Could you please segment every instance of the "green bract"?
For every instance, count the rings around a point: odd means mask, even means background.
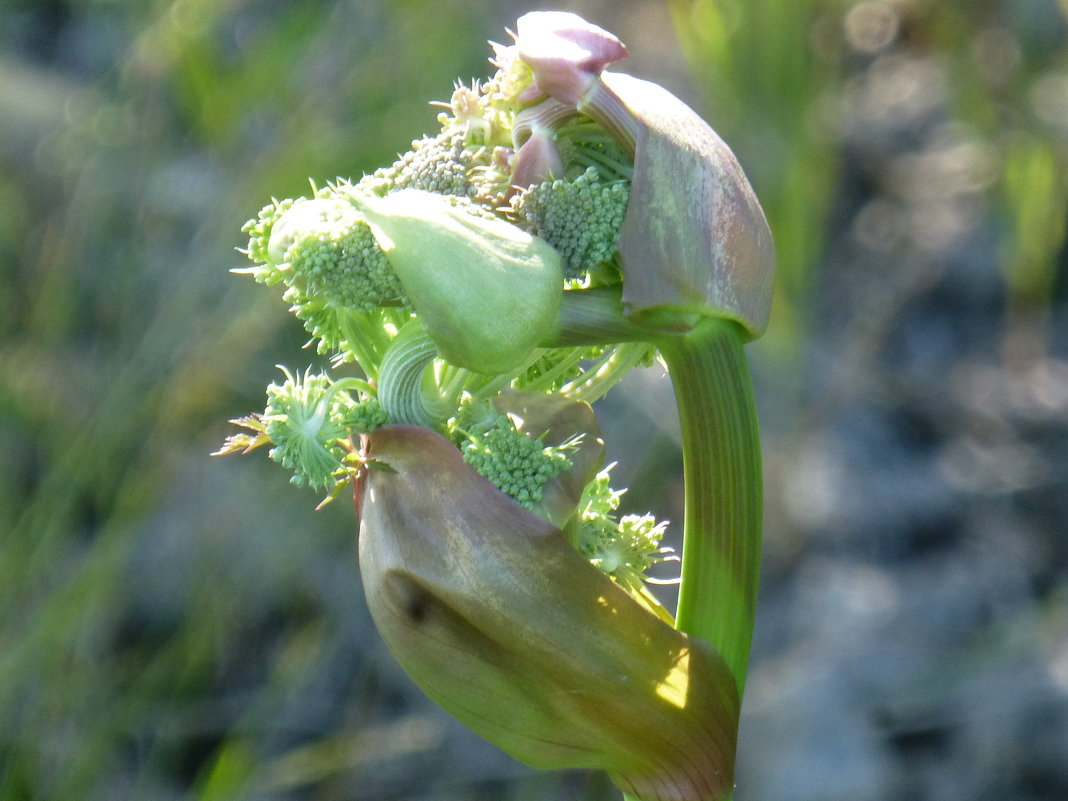
[[[363,511],[360,533],[360,568],[369,607],[379,632],[406,671],[427,694],[464,723],[518,759],[542,768],[604,768],[620,788],[645,801],[704,801],[720,798],[731,789],[739,700],[732,675],[719,655],[704,642],[672,629],[584,559],[557,528],[511,501],[472,469],[448,440],[424,428],[390,425],[368,436],[368,457],[389,470],[371,469],[362,493]]]
[[[380,197],[353,195],[399,278],[406,293],[442,357],[454,365],[485,373],[503,373],[520,365],[552,328],[564,286],[559,255],[548,243],[503,220],[474,210],[462,202],[421,190],[405,189]]]

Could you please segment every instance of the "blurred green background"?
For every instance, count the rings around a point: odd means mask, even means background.
[[[765,434],[768,521],[764,584],[739,757],[738,799],[1052,801],[1068,797],[1068,338],[1068,4],[1054,0],[640,0],[539,4],[477,0],[67,0],[0,0],[0,801],[296,799],[442,801],[614,798],[600,776],[533,773],[447,719],[400,674],[369,623],[356,570],[354,513],[343,501],[323,511],[265,458],[208,458],[228,432],[226,420],[259,408],[276,361],[299,367],[316,361],[276,294],[226,272],[242,262],[240,225],[270,198],[305,193],[308,183],[374,170],[435,124],[428,100],[447,100],[454,80],[487,75],[488,46],[526,9],[572,9],[620,35],[632,50],[625,70],[662,82],[701,111],[735,149],[762,199],[778,243],[779,270],[772,330],[750,348]],[[604,425],[630,508],[680,520],[679,453],[669,386],[656,368],[640,372],[604,401]]]

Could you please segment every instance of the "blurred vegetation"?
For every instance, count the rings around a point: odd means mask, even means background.
[[[749,3],[721,0],[669,0],[680,40],[710,116],[747,165],[776,237],[779,259],[778,293],[771,340],[773,347],[789,349],[804,341],[804,328],[818,322],[811,319],[831,215],[857,212],[843,192],[860,164],[843,163],[843,143],[855,135],[858,122],[850,105],[865,88],[873,115],[908,114],[907,103],[937,103],[944,89],[953,116],[939,122],[955,128],[955,138],[981,150],[982,164],[971,165],[979,189],[991,189],[984,202],[1003,204],[999,217],[1007,230],[996,232],[1005,276],[1013,302],[1027,304],[1028,314],[1049,305],[1064,263],[1065,219],[1068,215],[1066,147],[1068,132],[1064,3],[1047,2],[929,2],[922,0],[853,3],[846,0],[765,0]],[[947,81],[947,86],[909,84],[925,76],[893,73],[907,59],[936,61],[939,71],[926,76]],[[906,199],[885,184],[874,189],[899,203]],[[895,132],[892,121],[884,121],[882,134]]]
[[[429,99],[447,99],[453,79],[486,75],[486,46],[531,5],[483,0],[315,1],[231,0],[0,0],[0,801],[95,799],[530,799],[611,797],[597,777],[530,773],[448,722],[399,675],[368,623],[355,570],[353,513],[342,502],[313,515],[316,496],[290,488],[266,459],[207,459],[226,433],[225,420],[259,407],[275,361],[314,361],[276,297],[226,272],[241,263],[239,226],[270,197],[304,193],[309,177],[354,176],[388,162],[433,123]],[[767,343],[757,345],[758,371],[792,365],[827,310],[849,300],[849,283],[837,284],[829,232],[847,229],[872,246],[915,234],[918,249],[954,248],[960,231],[986,225],[1005,288],[1002,359],[1025,365],[1068,347],[1055,310],[1066,294],[1068,193],[1068,65],[1064,12],[1053,0],[867,0],[673,0],[562,4],[623,35],[675,23],[697,104],[738,152],[767,211],[781,255],[777,305]],[[885,174],[865,170],[879,135],[905,137],[892,123],[944,88],[945,114],[927,149],[913,148]],[[901,300],[925,280],[904,266],[880,296]],[[665,42],[664,74],[674,68],[675,43]],[[665,468],[647,461],[643,476]]]

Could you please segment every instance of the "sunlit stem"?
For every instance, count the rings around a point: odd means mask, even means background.
[[[374,397],[377,395],[377,390],[368,381],[354,377],[346,377],[333,382],[329,392],[328,397],[332,397],[335,392],[342,391],[356,391],[362,394]]]
[[[574,381],[561,388],[560,393],[574,400],[592,403],[604,396],[607,392],[618,384],[626,374],[649,359],[654,346],[641,342],[632,342],[617,345],[607,352],[601,359]]]
[[[540,373],[536,379],[522,383],[522,390],[530,392],[551,392],[559,380],[578,368],[584,357],[585,351],[581,348],[573,348],[554,366]]]
[[[376,367],[379,363],[381,355],[378,327],[371,324],[367,316],[350,310],[346,310],[338,313],[338,326],[344,337],[344,346],[371,381],[378,379]],[[344,358],[335,356],[334,361],[336,365],[349,360],[346,353]]]
[[[690,333],[656,340],[673,382],[681,427],[685,483],[684,535],[680,595],[676,619],[678,629],[708,640],[719,652],[733,673],[741,696],[745,681],[754,622],[762,540],[762,473],[758,424],[749,370],[743,349],[741,328],[729,321],[710,317],[702,319]]]
[[[438,371],[437,382],[443,411],[446,407],[453,409],[458,407],[464,395],[468,394],[476,398],[485,398],[494,397],[511,384],[514,379],[538,360],[541,350],[536,350],[518,367],[505,373],[497,374],[483,374],[440,361],[435,364]]]
[[[473,373],[465,368],[457,367],[446,362],[439,362],[436,366],[439,391],[442,401],[454,407],[458,406],[464,391],[479,379],[484,379],[476,383],[484,383],[485,377]]]

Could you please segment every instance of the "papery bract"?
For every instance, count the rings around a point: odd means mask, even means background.
[[[420,687],[454,716],[516,758],[541,768],[585,767],[605,769],[619,788],[645,801],[715,801],[731,791],[739,699],[733,678],[720,656],[704,642],[677,631],[649,613],[573,549],[558,529],[515,503],[463,463],[455,446],[436,433],[416,427],[386,426],[367,437],[367,456],[387,469],[371,469],[363,487],[359,563],[369,607],[378,630],[402,666]]]
[[[600,79],[632,115],[636,129],[634,174],[619,243],[623,272],[623,299],[631,314],[642,315],[651,311],[670,310],[726,317],[738,321],[750,338],[760,336],[766,328],[770,309],[775,258],[773,240],[761,206],[733,152],[699,115],[659,85],[619,73],[603,72]]]
[[[511,182],[514,188],[525,188],[534,184],[560,177],[564,174],[564,165],[558,149],[549,131],[536,127],[515,153],[512,162]]]
[[[536,86],[542,92],[572,105],[580,101],[599,72],[607,65],[625,58],[627,54],[625,46],[612,34],[570,12],[531,12],[520,17],[517,22],[517,45],[519,57],[534,69]]]

